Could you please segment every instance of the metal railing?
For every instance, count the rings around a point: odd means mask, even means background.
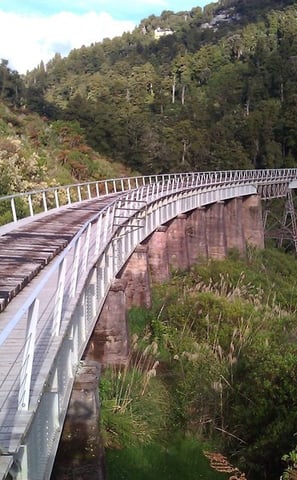
[[[5,422],[6,411],[14,411],[16,416],[27,415],[32,425],[27,435],[28,449],[26,460],[18,459],[21,463],[34,464],[34,471],[39,472],[43,467],[30,455],[36,438],[46,438],[47,444],[41,458],[50,453],[65,413],[75,371],[97,319],[112,281],[136,246],[159,226],[179,214],[212,202],[259,192],[264,198],[286,195],[290,183],[297,179],[297,169],[274,170],[253,170],[176,174],[106,180],[13,195],[0,198],[0,202],[9,200],[14,221],[18,221],[16,206],[18,198],[26,199],[31,217],[35,215],[36,198],[42,199],[43,212],[80,201],[87,200],[103,195],[121,193],[119,197],[111,198],[110,203],[83,226],[63,252],[33,281],[30,295],[25,297],[22,306],[10,316],[4,311],[0,316],[0,424]],[[24,443],[24,432],[20,432],[5,447],[11,452],[18,452],[20,445]],[[11,358],[11,350],[18,330],[19,351],[15,358]],[[49,404],[52,420],[47,419],[47,430],[44,434],[44,418],[48,416]],[[48,203],[48,195],[53,195],[54,203]],[[38,473],[30,479],[43,478]],[[36,423],[32,422],[32,415],[37,417]],[[75,196],[71,189],[77,190]]]
[[[290,179],[296,178],[296,169],[278,169],[276,170],[241,170],[166,174],[147,176],[126,177],[97,181],[73,184],[65,186],[60,186],[14,194],[0,197],[0,224],[4,224],[11,222],[16,222],[23,218],[32,217],[40,213],[44,213],[54,209],[75,204],[75,203],[96,198],[100,196],[114,194],[140,188],[141,186],[157,184],[168,184],[196,186],[201,185],[211,185],[224,183],[245,182],[255,181],[258,186],[263,185],[278,185],[280,182],[285,183]],[[3,216],[1,223],[1,213]]]

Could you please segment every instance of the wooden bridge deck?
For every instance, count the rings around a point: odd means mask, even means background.
[[[109,203],[114,195],[107,196],[87,201],[82,204],[73,205],[52,213],[47,213],[37,219],[32,219],[23,226],[16,225],[15,229],[1,235],[1,226],[0,229],[0,312],[4,310],[7,305],[48,263],[66,247],[71,240],[84,224]]]

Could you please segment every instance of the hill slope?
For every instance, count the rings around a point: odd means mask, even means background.
[[[50,121],[46,118],[29,112],[24,108],[12,108],[0,101],[0,196],[60,184],[66,184],[128,175],[132,172],[121,164],[116,163],[94,151],[85,141],[84,133],[77,122],[58,121]]]

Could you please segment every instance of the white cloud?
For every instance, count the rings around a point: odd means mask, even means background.
[[[20,15],[13,13],[7,13],[0,11],[0,58],[8,60],[10,68],[17,70],[19,73],[23,73],[36,67],[42,59],[46,64],[56,53],[67,55],[72,48],[79,48],[83,45],[89,45],[93,42],[98,42],[107,37],[111,38],[120,35],[125,31],[131,31],[136,25],[130,21],[120,21],[116,20],[109,14],[104,12],[100,13],[91,12],[79,15],[68,12],[62,12],[48,17],[32,15]]]

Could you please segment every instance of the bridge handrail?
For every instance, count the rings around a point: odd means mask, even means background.
[[[127,191],[147,185],[170,182],[194,184],[213,185],[219,182],[249,181],[253,180],[258,184],[264,183],[269,181],[286,181],[290,178],[296,178],[297,169],[292,169],[235,170],[223,171],[193,172],[166,174],[159,174],[148,176],[122,177],[103,180],[78,183],[51,187],[12,194],[0,197],[0,212],[6,214],[2,219],[0,224],[4,225],[13,222],[15,223],[22,218],[32,217],[39,213],[44,213],[53,209],[71,205],[82,200],[90,200],[105,195],[114,194]]]

